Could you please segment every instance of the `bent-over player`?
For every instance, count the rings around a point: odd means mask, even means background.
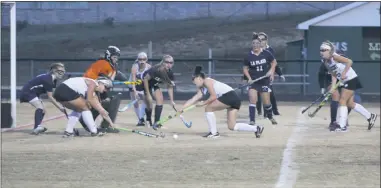
[[[129,88],[131,100],[139,99],[139,101],[143,100],[143,102],[139,104],[139,102],[135,103],[134,106],[135,112],[138,118],[138,121],[137,126],[143,126],[145,125],[145,121],[144,119],[146,106],[144,102],[144,97],[145,99],[144,92],[144,88],[143,84],[139,84],[141,85],[130,85]],[[151,69],[151,65],[147,63],[148,57],[146,53],[141,51],[138,55],[136,60],[134,64],[132,65],[131,72],[129,79],[129,81],[134,81],[143,80],[143,75],[150,67]]]
[[[320,49],[320,54],[324,63],[324,64],[332,75],[332,85],[335,85],[338,80],[342,82],[341,90],[339,98],[339,106],[337,110],[337,123],[335,124],[336,128],[335,131],[342,132],[347,132],[347,127],[348,107],[361,114],[367,119],[368,123],[368,131],[372,128],[377,118],[376,114],[371,113],[367,110],[361,105],[354,102],[354,91],[358,89],[363,88],[356,73],[352,68],[352,60],[345,57],[338,55],[335,51],[335,47],[330,41],[326,41],[321,44]]]
[[[156,130],[162,126],[155,123],[160,120],[163,107],[163,94],[160,88],[160,85],[166,85],[168,89],[168,93],[170,101],[171,101],[171,105],[175,105],[173,93],[173,87],[175,86],[174,81],[174,74],[171,69],[174,64],[174,60],[172,56],[168,55],[164,55],[160,63],[153,66],[149,69],[143,73],[143,84],[145,97],[146,109],[146,119],[152,128]],[[152,117],[152,90],[153,90],[156,102],[155,109],[155,115],[154,124],[152,124],[151,115]]]
[[[103,108],[99,101],[98,94],[96,93],[103,93],[109,89],[113,86],[111,80],[105,77],[99,77],[95,80],[89,78],[81,77],[76,77],[74,78],[70,78],[58,86],[54,93],[54,97],[58,101],[65,107],[69,109],[73,110],[68,117],[68,121],[66,129],[64,135],[66,137],[73,137],[76,133],[78,136],[78,131],[75,131],[74,127],[81,117],[90,131],[92,136],[102,136],[103,134],[98,131],[95,124],[94,118],[89,108],[93,108],[98,111],[101,116],[113,127],[113,123],[109,116],[107,111]]]
[[[33,134],[38,134],[47,131],[47,128],[43,127],[41,123],[44,117],[46,110],[41,99],[40,100],[40,95],[47,94],[48,97],[55,107],[56,106],[62,113],[66,110],[53,98],[53,90],[56,86],[57,80],[62,79],[65,73],[65,69],[64,64],[60,63],[54,63],[50,66],[50,70],[48,73],[39,75],[31,80],[23,86],[20,95],[20,102],[22,103],[27,102],[36,108],[35,112],[34,121],[34,127]]]
[[[197,103],[196,107],[205,107],[205,113],[206,119],[208,123],[209,129],[209,133],[203,136],[209,138],[215,138],[220,136],[217,130],[216,123],[215,111],[227,110],[227,120],[228,128],[233,131],[241,131],[254,132],[257,138],[259,138],[264,130],[264,126],[253,126],[246,123],[237,123],[236,121],[238,112],[241,106],[241,100],[233,88],[226,84],[205,76],[205,75],[202,71],[202,66],[197,66],[195,70],[194,74],[192,78],[193,83],[197,86],[198,92],[190,99],[183,105],[182,110],[196,103]],[[197,102],[207,93],[209,93],[209,98],[204,101]]]
[[[261,48],[261,40],[258,34],[254,32],[252,40],[252,49],[249,53],[244,59],[243,70],[244,75],[248,78],[248,82],[249,81],[265,76],[266,77],[252,84],[249,89],[249,99],[250,103],[249,105],[250,121],[250,125],[255,125],[255,105],[257,101],[257,92],[261,93],[262,102],[263,102],[267,117],[273,124],[277,124],[276,120],[273,117],[272,110],[272,106],[270,102],[270,94],[271,90],[270,87],[270,83],[274,78],[274,73],[277,63],[275,59],[272,54],[268,51]]]

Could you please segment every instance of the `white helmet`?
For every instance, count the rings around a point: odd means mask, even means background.
[[[137,56],[137,57],[136,61],[139,62],[139,59],[146,59],[147,61],[148,57],[147,54],[144,52],[140,52]]]
[[[113,83],[112,80],[108,79],[110,78],[104,77],[98,77],[97,80],[98,83],[102,83],[106,88],[111,88],[113,87]]]

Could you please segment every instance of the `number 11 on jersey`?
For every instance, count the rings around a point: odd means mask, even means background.
[[[257,72],[263,71],[263,70],[262,66],[257,66],[256,68]]]

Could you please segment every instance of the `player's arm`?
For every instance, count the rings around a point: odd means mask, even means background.
[[[283,73],[280,67],[277,65],[275,68],[275,73],[279,75],[277,76],[282,76],[283,74]]]
[[[244,77],[245,75],[248,80],[252,80],[251,75],[250,77],[249,70],[250,62],[246,59],[244,59],[243,70]]]
[[[175,87],[174,79],[174,75],[172,71],[168,74],[168,76],[171,81],[171,83],[168,83],[167,87],[168,89],[168,95],[171,102],[174,103],[174,85]]]
[[[43,85],[46,91],[47,91],[47,95],[49,99],[53,104],[55,106],[61,111],[62,111],[63,107],[57,102],[53,96],[53,86],[54,88],[52,81],[51,83],[49,79],[49,82],[43,82]]]
[[[209,98],[205,101],[204,100],[203,105],[207,105],[216,100],[217,98],[217,96],[215,92],[213,86],[213,82],[215,82],[211,79],[205,79],[204,84],[207,89],[209,94],[210,94]]]
[[[120,71],[117,71],[116,75],[114,79],[114,80],[119,81],[127,81],[128,79],[126,75]]]
[[[135,66],[133,65],[131,69],[131,77],[133,82],[136,82],[137,78],[136,80],[136,75],[138,67],[139,66]],[[132,84],[132,89],[136,94],[136,89],[135,84]]]
[[[203,95],[201,89],[198,89],[197,93],[190,99],[187,101],[185,103],[182,108],[183,109],[184,109],[194,104],[199,101],[202,97]]]
[[[342,74],[342,75],[346,75],[346,74],[351,67],[353,63],[354,62],[350,59],[337,54],[333,54],[333,59],[337,62],[339,62],[346,65],[344,70]]]
[[[144,85],[144,89],[146,93],[147,96],[151,96],[149,89],[149,81],[151,78],[150,74],[148,73],[144,76],[143,81]]]
[[[277,62],[273,55],[270,53],[268,54],[270,54],[269,61],[270,63],[271,61],[271,65],[270,72],[271,70],[271,75],[273,75],[277,66]]]
[[[87,80],[85,80],[85,81],[88,86],[87,95],[87,99],[91,106],[95,109],[101,114],[105,112],[103,111],[106,111],[102,106],[99,101],[98,97],[95,95],[95,91],[96,85],[93,81]]]

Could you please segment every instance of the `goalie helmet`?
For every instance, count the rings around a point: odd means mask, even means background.
[[[115,56],[119,57],[120,55],[120,49],[118,47],[114,46],[108,46],[108,47],[105,53],[105,59],[107,59],[111,64],[111,65],[115,67],[115,66],[117,63],[116,61],[114,62],[111,57],[114,56]]]

